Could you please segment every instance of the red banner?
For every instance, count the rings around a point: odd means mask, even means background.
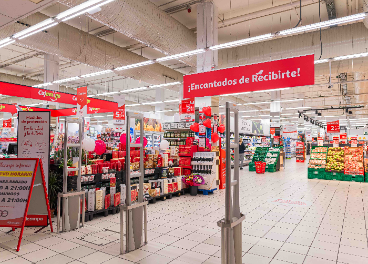
[[[202,73],[187,75],[184,76],[183,91],[183,98],[189,98],[227,94],[248,92],[260,90],[265,90],[290,87],[310,85],[314,85],[314,54],[269,62],[267,62],[237,67]]]
[[[48,101],[62,103],[66,104],[77,105],[77,95],[71,94],[55,91],[45,89],[37,88],[15,84],[0,82],[0,94],[4,95],[35,99]],[[102,105],[104,109],[108,109],[111,112],[115,111],[117,107],[117,103],[105,100],[98,99],[92,98],[88,98],[87,101],[88,106],[91,107],[100,108]]]
[[[12,119],[10,118],[11,119],[3,120],[3,128],[11,128],[12,124]]]
[[[78,117],[85,117],[87,114],[87,87],[79,87],[77,90],[77,113]]]
[[[125,105],[123,105],[119,107],[118,110],[119,111],[114,112],[113,119],[118,120],[125,120]]]
[[[0,138],[0,142],[17,142],[17,138]]]
[[[340,129],[339,120],[335,121],[329,122],[327,122],[327,133],[340,133]]]

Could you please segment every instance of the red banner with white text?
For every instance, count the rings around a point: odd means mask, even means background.
[[[54,102],[62,103],[66,104],[77,105],[77,95],[55,91],[45,89],[26,86],[15,84],[0,82],[0,94],[4,95],[35,99]],[[117,103],[115,102],[104,100],[92,98],[88,98],[87,103],[88,107],[101,108],[108,110],[111,112],[115,111],[117,107]]]
[[[12,126],[12,119],[10,118],[11,119],[3,120],[3,128],[11,128]]]
[[[329,122],[327,122],[327,133],[340,133],[340,129],[339,120],[335,121]]]
[[[189,98],[227,94],[240,93],[262,90],[266,90],[309,85],[314,85],[314,55],[307,55],[305,56],[296,57],[285,59],[255,64],[236,67],[208,72],[193,74],[184,76],[183,93],[183,98]]]

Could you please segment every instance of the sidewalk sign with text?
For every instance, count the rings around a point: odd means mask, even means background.
[[[0,221],[0,227],[21,228],[17,247],[17,251],[19,251],[23,233],[26,222],[33,219],[34,223],[38,221],[38,216],[41,215],[46,216],[50,224],[51,232],[53,232],[49,202],[47,193],[45,177],[43,171],[42,164],[42,160],[35,158],[17,158],[13,159],[0,159],[0,210],[1,214]],[[35,226],[47,226],[48,224],[46,219],[46,223],[43,221]]]

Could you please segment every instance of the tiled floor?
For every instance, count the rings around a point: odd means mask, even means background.
[[[343,182],[307,179],[307,164],[296,163],[294,159],[286,161],[286,169],[280,172],[258,175],[254,172],[249,172],[247,166],[241,173],[241,210],[246,216],[243,226],[243,263],[250,264],[273,263],[271,264],[293,263],[297,264],[368,263],[367,231],[368,217],[368,183]],[[149,244],[139,250],[123,255],[119,255],[119,215],[98,218],[86,223],[86,227],[77,231],[57,235],[46,230],[35,234],[33,228],[26,228],[20,253],[15,251],[18,231],[7,234],[8,228],[0,228],[0,264],[46,263],[57,264],[71,263],[105,264],[131,264],[135,263],[146,264],[194,264],[198,263],[213,264],[220,264],[220,230],[215,223],[224,216],[224,189],[210,196],[199,195],[194,198],[188,195],[149,205],[148,209],[149,219]],[[282,205],[279,199],[303,202],[305,204]]]

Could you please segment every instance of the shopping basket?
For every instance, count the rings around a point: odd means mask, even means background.
[[[260,174],[264,174],[265,172],[266,167],[266,163],[261,161],[257,161],[256,163],[255,161],[256,173]]]

